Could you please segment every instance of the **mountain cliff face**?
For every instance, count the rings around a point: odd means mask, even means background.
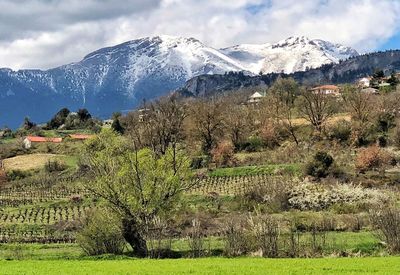
[[[0,69],[0,127],[6,125],[13,127],[18,127],[26,115],[36,122],[45,122],[62,107],[67,107],[73,110],[84,107],[96,116],[107,117],[116,111],[122,111],[134,108],[144,99],[153,99],[163,95],[184,85],[187,80],[200,75],[213,75],[243,71],[245,75],[257,74],[260,70],[264,72],[292,72],[337,61],[356,55],[355,51],[340,45],[334,45],[328,42],[303,38],[291,38],[276,44],[254,45],[245,45],[219,50],[208,47],[196,39],[165,36],[157,36],[130,41],[113,47],[104,48],[87,55],[82,61],[47,70],[20,70]]]

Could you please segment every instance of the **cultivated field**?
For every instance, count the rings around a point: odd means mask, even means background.
[[[10,158],[3,160],[4,169],[9,171],[14,170],[20,170],[24,171],[38,169],[43,168],[48,161],[53,160],[59,160],[64,158],[64,156],[60,156],[55,154],[31,154],[27,155],[23,155]]]

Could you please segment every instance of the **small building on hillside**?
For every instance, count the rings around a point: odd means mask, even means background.
[[[86,140],[91,138],[95,136],[94,135],[86,134],[70,134],[69,137],[74,140]]]
[[[103,120],[103,126],[107,127],[111,127],[111,126],[113,122],[113,120],[111,119],[106,119],[108,120]]]
[[[24,147],[27,149],[31,148],[33,143],[60,143],[62,142],[62,138],[51,138],[47,137],[31,136],[27,136],[23,141]]]
[[[366,88],[370,87],[371,81],[371,77],[365,77],[358,80],[358,86],[365,88]]]
[[[261,102],[262,98],[266,97],[264,93],[256,92],[250,96],[247,101],[247,104],[257,104]]]
[[[338,86],[332,85],[322,85],[324,86],[320,86],[312,88],[311,91],[312,92],[316,94],[330,95],[335,96],[340,96],[340,89]]]

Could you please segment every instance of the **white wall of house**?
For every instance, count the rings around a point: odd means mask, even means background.
[[[27,138],[26,137],[23,141],[24,146],[26,149],[30,149],[32,145],[32,142]]]

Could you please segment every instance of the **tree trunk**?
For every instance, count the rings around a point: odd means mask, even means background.
[[[123,236],[125,239],[131,246],[135,255],[138,257],[146,257],[147,255],[147,246],[146,241],[139,232],[138,227],[136,221],[132,218],[124,218],[122,221]]]

